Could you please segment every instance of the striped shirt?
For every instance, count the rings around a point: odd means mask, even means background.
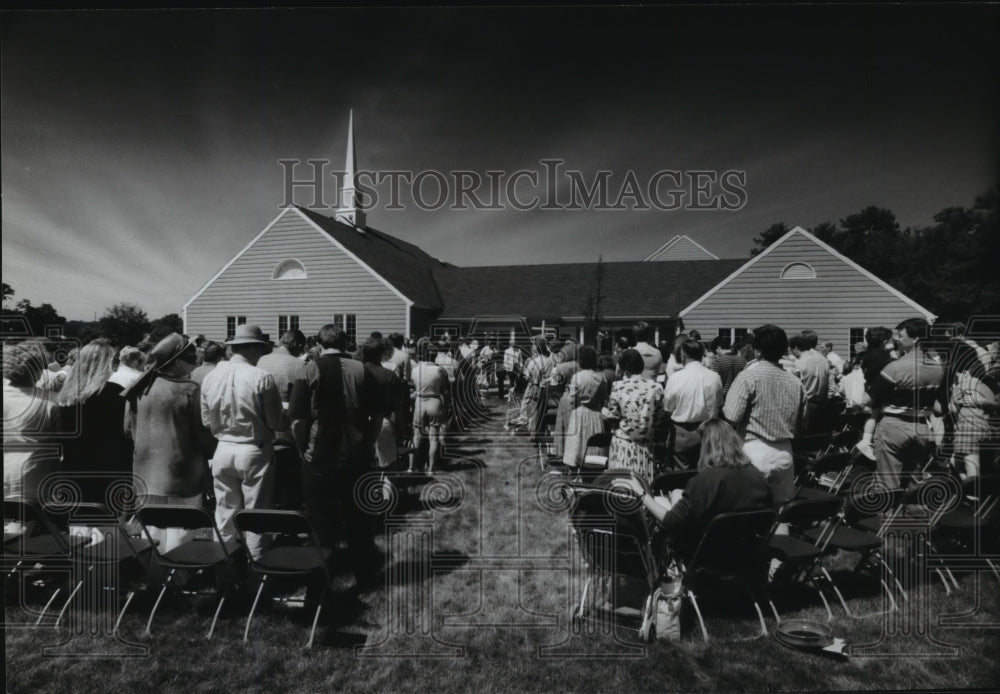
[[[811,349],[802,353],[800,357],[795,360],[795,366],[804,385],[808,399],[817,402],[825,402],[828,396],[830,372],[830,364],[825,357],[815,350]]]
[[[748,439],[759,439],[770,442],[790,441],[805,421],[807,401],[805,390],[799,379],[772,362],[760,360],[754,368],[744,370],[735,379],[726,397],[723,414]]]

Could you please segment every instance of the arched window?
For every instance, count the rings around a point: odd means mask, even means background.
[[[307,275],[305,267],[300,261],[293,259],[288,259],[278,264],[274,271],[272,278],[280,280],[306,279]]]
[[[816,275],[815,270],[809,265],[805,263],[791,263],[784,268],[781,273],[780,278],[784,280],[816,279]]]

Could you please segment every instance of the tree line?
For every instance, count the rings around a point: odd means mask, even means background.
[[[183,333],[183,320],[177,313],[171,313],[150,321],[145,311],[135,304],[124,302],[106,308],[104,314],[95,321],[69,320],[63,316],[49,302],[36,306],[27,297],[18,301],[11,307],[7,306],[14,296],[14,288],[3,282],[3,318],[7,335],[21,333],[25,322],[32,336],[48,337],[50,328],[57,327],[61,337],[72,338],[83,344],[97,337],[104,337],[119,345],[135,345],[148,336],[151,341],[155,341],[173,332]]]
[[[965,321],[972,315],[1000,315],[1000,187],[977,196],[972,208],[948,207],[934,215],[932,226],[901,228],[891,210],[873,205],[839,220],[839,224],[824,222],[810,229],[812,234],[936,314],[941,321]],[[786,223],[780,222],[770,226],[755,238],[751,256],[757,255],[790,230]]]

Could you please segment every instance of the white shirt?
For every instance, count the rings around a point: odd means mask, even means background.
[[[143,375],[143,372],[135,369],[124,364],[120,364],[116,371],[112,375],[109,379],[109,382],[121,385],[123,389],[127,390],[137,379]]]
[[[831,351],[826,355],[827,360],[834,366],[838,373],[843,373],[844,361],[839,355],[838,356],[835,352]]]
[[[721,379],[718,373],[706,368],[699,362],[690,362],[668,379],[665,389],[664,410],[670,412],[672,421],[683,423],[696,423],[705,421],[718,414],[721,405],[723,401]]]

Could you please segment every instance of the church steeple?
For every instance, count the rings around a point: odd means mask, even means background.
[[[363,232],[366,225],[366,216],[359,204],[355,179],[357,171],[353,125],[353,108],[350,112],[348,133],[347,150],[344,168],[344,180],[340,191],[339,206],[334,217],[341,222],[355,227],[358,231]]]

